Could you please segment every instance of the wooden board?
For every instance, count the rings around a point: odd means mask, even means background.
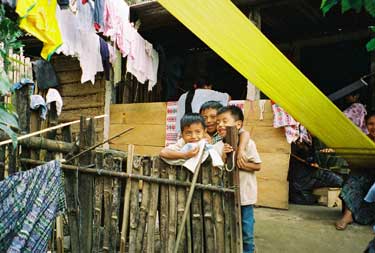
[[[287,181],[281,181],[277,180],[265,179],[257,175],[258,187],[258,200],[256,205],[281,209],[288,209],[288,197],[289,185]]]
[[[261,170],[255,174],[258,176],[268,180],[276,180],[283,181],[283,182],[287,181],[288,172],[289,164],[289,158],[290,158],[289,154],[277,153],[259,153],[260,157],[262,161],[261,168]]]
[[[112,143],[117,145],[128,144],[163,147],[165,138],[165,126],[159,125],[148,125],[126,124],[115,124],[110,126],[110,136],[111,136],[124,130],[131,127],[135,127],[131,132],[113,140]]]
[[[291,145],[287,143],[283,128],[273,128],[272,126],[262,127],[258,126],[254,127],[249,127],[245,126],[244,129],[249,131],[251,137],[256,144],[258,152],[279,153],[290,153]]]

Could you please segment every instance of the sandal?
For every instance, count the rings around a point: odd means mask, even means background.
[[[353,222],[345,222],[341,220],[337,221],[335,224],[335,228],[338,230],[342,231],[346,229],[348,225],[349,225]]]

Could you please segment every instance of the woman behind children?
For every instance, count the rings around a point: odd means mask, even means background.
[[[212,86],[209,82],[206,77],[199,77],[195,82],[191,90],[181,95],[178,101],[178,106],[177,125],[177,129],[179,129],[179,122],[185,113],[198,113],[200,109],[201,105],[208,101],[216,101],[225,106],[227,105],[229,100],[230,100],[230,96],[226,93],[224,93],[212,90]]]
[[[342,218],[336,222],[336,229],[340,230],[344,230],[350,224],[354,221],[361,224],[366,225],[371,224],[375,222],[375,203],[368,203],[364,201],[364,198],[367,193],[372,185],[375,181],[375,174],[374,170],[368,169],[364,170],[356,170],[351,173],[347,181],[344,185],[341,192],[340,197],[346,205]],[[368,114],[365,120],[368,132],[369,132],[368,136],[371,140],[375,142],[375,112]]]

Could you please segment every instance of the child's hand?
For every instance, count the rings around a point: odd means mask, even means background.
[[[185,153],[185,159],[187,159],[191,158],[195,156],[199,153],[199,147],[195,147],[195,148],[186,152]]]
[[[223,153],[229,153],[234,151],[232,146],[228,145],[230,144],[225,143],[223,149]]]
[[[246,168],[247,164],[247,162],[242,160],[243,159],[239,159],[239,161],[237,158],[237,164],[238,168],[243,168],[241,169]]]
[[[242,150],[238,149],[237,154],[237,165],[239,168],[240,166],[241,168],[240,163],[242,164],[245,164],[247,162],[247,158],[248,159],[246,154],[244,150]]]

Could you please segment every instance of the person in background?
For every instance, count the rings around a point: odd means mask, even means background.
[[[208,101],[203,104],[200,109],[199,112],[204,118],[207,129],[207,133],[210,137],[210,144],[214,144],[222,140],[222,137],[218,134],[217,129],[217,113],[223,106],[219,102],[215,101]],[[250,133],[242,128],[239,131],[239,144],[237,152],[237,165],[246,161],[247,157],[245,150],[248,143],[250,139]]]
[[[190,114],[185,114],[181,120],[181,126],[182,138],[178,140],[176,144],[170,145],[162,149],[160,153],[160,157],[168,159],[188,159],[193,157],[197,155],[199,151],[199,147],[193,145],[193,144],[198,142],[207,136],[205,122],[203,118],[200,114],[194,113],[188,113]],[[190,147],[186,144],[192,144]]]
[[[373,169],[366,169],[360,170],[360,169],[352,171],[344,185],[341,192],[340,197],[345,204],[345,209],[342,217],[335,224],[337,230],[345,230],[348,225],[355,221],[360,224],[367,225],[375,223],[375,203],[369,203],[363,200],[364,198],[375,181],[375,164]],[[375,142],[375,112],[371,112],[373,113],[368,114],[365,120],[367,128],[369,133],[368,136],[371,140]]]
[[[199,77],[195,82],[191,90],[181,95],[177,103],[178,108],[177,113],[177,122],[176,127],[179,131],[180,128],[179,123],[181,119],[185,113],[198,113],[202,105],[203,104],[208,101],[216,101],[225,106],[229,103],[230,97],[227,93],[224,93],[212,90],[212,86],[209,82],[206,77]]]
[[[253,206],[257,200],[257,182],[255,172],[261,170],[261,160],[257,151],[256,146],[253,140],[249,139],[246,145],[245,151],[247,156],[246,161],[239,163],[240,190],[242,225],[243,249],[243,253],[254,253],[254,215]],[[236,126],[238,130],[242,128],[244,117],[241,109],[235,106],[228,106],[220,109],[217,114],[217,131],[223,139],[226,135],[226,126]],[[215,148],[222,156],[226,161],[226,154],[231,152],[235,149],[228,144],[225,144],[221,141],[215,144]]]
[[[360,94],[358,93],[353,93],[345,97],[345,102],[349,105],[343,112],[346,116],[348,118],[358,127],[366,134],[368,134],[368,132],[365,121],[365,118],[367,114],[367,111],[365,107],[361,102],[360,104]]]

